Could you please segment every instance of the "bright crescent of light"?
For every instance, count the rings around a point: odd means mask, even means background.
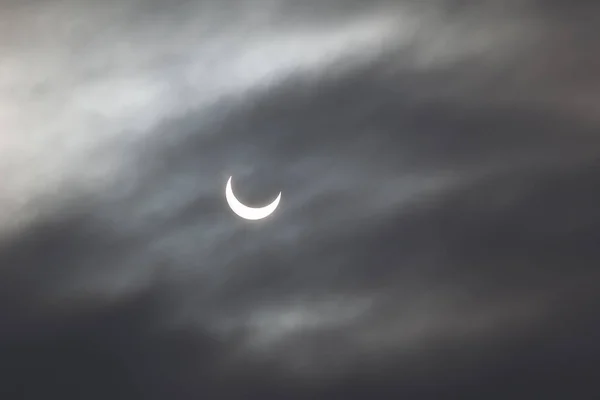
[[[278,206],[281,198],[281,191],[273,202],[266,206],[258,208],[249,207],[240,202],[235,196],[232,189],[232,177],[230,177],[227,183],[225,193],[228,204],[234,213],[246,220],[259,220],[265,218],[274,212]]]

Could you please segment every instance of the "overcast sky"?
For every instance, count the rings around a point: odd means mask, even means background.
[[[580,398],[599,361],[600,241],[600,99],[599,6],[587,1],[482,1],[471,7],[460,1],[225,0],[217,1],[4,1],[0,7],[0,366],[1,399],[55,399],[348,398],[515,398],[517,392]],[[281,205],[263,221],[243,221],[230,211],[224,199],[225,183],[233,175],[236,195],[248,205],[263,205],[282,191]]]

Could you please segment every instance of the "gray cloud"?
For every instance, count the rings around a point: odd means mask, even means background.
[[[600,329],[596,318],[599,204],[596,71],[594,5],[527,2],[484,3],[468,7],[456,2],[348,2],[179,2],[166,6],[151,2],[102,3],[71,1],[7,5],[2,17],[0,84],[0,168],[4,188],[0,192],[0,312],[4,378],[0,382],[7,398],[33,398],[43,393],[70,398],[97,398],[299,397],[441,398],[441,387],[462,398],[470,394],[504,398],[520,388],[556,394],[581,392],[600,351],[590,338]],[[223,200],[224,185],[230,174],[236,176],[236,192],[249,204],[259,204],[282,190],[282,205],[268,221],[249,224],[234,217]]]

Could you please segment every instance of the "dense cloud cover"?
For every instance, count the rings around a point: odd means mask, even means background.
[[[342,398],[515,398],[515,393],[581,399],[600,361],[600,266],[600,52],[600,5],[584,1],[436,1],[253,0],[249,1],[50,1],[2,2],[0,17],[0,393],[1,399],[59,399]],[[249,205],[261,205],[283,191],[282,203],[272,216],[260,222],[241,221],[226,207],[224,189],[228,176],[234,175],[236,194]]]

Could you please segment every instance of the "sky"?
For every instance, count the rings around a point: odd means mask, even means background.
[[[591,388],[600,358],[600,294],[600,190],[596,187],[600,173],[600,105],[597,43],[600,6],[590,1],[433,1],[252,0],[248,1],[32,0],[0,3],[0,375],[2,399],[223,399],[406,398],[412,399],[545,397],[580,398]],[[255,207],[283,193],[276,213],[261,221],[240,220],[226,205],[225,184],[232,175],[238,199]]]

